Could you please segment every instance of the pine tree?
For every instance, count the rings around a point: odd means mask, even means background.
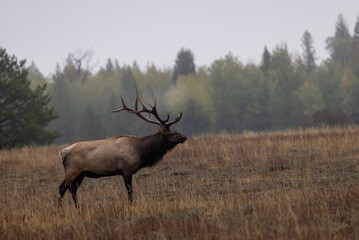
[[[31,82],[31,88],[34,89],[39,85],[43,85],[43,84],[47,83],[47,82],[46,78],[45,78],[37,67],[34,62],[32,62],[28,70],[29,70],[28,78]]]
[[[299,98],[296,93],[301,85],[301,79],[297,76],[297,72],[287,48],[286,43],[281,45],[278,45],[272,54],[272,69],[269,74],[269,78],[270,94],[268,106],[272,127],[275,129],[280,129],[297,126],[303,119],[303,113]]]
[[[353,40],[352,49],[351,53],[350,62],[350,67],[358,79],[359,77],[359,18],[358,16],[357,21],[354,29]]]
[[[344,39],[350,37],[350,35],[347,24],[342,14],[341,13],[338,17],[337,23],[336,24],[336,28],[335,37],[338,38]]]
[[[39,86],[33,90],[29,87],[31,83],[28,79],[28,70],[25,66],[24,60],[18,62],[15,56],[10,57],[7,53],[5,49],[0,48],[0,149],[6,147],[13,147],[22,146],[28,144],[49,144],[60,135],[58,132],[45,129],[49,122],[57,118],[53,108],[49,107],[50,98],[48,94],[45,94],[46,84]]]
[[[133,101],[134,98],[135,100],[136,95],[135,95],[137,87],[137,85],[134,77],[132,72],[133,70],[128,66],[124,68],[122,73],[121,90],[121,94],[125,100],[129,101]],[[135,63],[134,66],[136,66]]]
[[[330,53],[331,59],[333,63],[343,68],[345,68],[348,64],[350,56],[352,45],[352,38],[350,35],[347,24],[343,16],[340,14],[336,23],[335,36],[331,37],[326,40],[327,45],[326,47],[327,49]]]
[[[107,60],[106,67],[106,71],[110,73],[114,72],[114,68],[115,69],[111,59],[110,58]]]
[[[262,55],[262,59],[260,68],[261,68],[262,71],[267,77],[268,73],[269,68],[270,70],[271,64],[271,55],[266,46],[265,45],[264,51]]]
[[[237,131],[242,130],[243,124],[242,118],[245,112],[246,105],[246,101],[248,93],[246,83],[245,73],[242,64],[231,54],[227,54],[224,59],[217,60],[211,65],[210,70],[211,86],[214,90],[212,93],[213,105],[216,112],[215,126],[216,130]]]
[[[354,34],[353,36],[356,41],[359,42],[359,17],[358,15],[357,20],[354,30]]]
[[[51,123],[51,128],[56,129],[61,129],[61,138],[56,139],[55,143],[60,144],[75,142],[78,138],[77,134],[78,134],[77,128],[79,121],[79,113],[82,108],[82,106],[75,97],[79,95],[79,89],[76,84],[72,83],[65,77],[65,73],[61,71],[59,64],[57,64],[55,73],[52,78],[53,78],[53,83],[50,88],[51,100],[51,105],[55,108],[60,117]]]
[[[313,46],[313,39],[311,35],[308,31],[305,31],[302,38],[302,47],[303,51],[302,55],[306,70],[308,74],[312,73],[316,68],[316,65],[315,60],[316,60],[314,47]]]
[[[194,60],[194,56],[191,50],[183,48],[182,48],[177,55],[176,61],[175,62],[174,71],[172,77],[172,82],[174,82],[175,83],[177,79],[180,75],[187,75],[191,73],[196,73],[195,65]]]

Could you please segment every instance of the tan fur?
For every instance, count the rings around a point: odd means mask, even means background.
[[[104,140],[81,142],[76,143],[64,149],[61,153],[62,157],[66,157],[66,166],[65,164],[66,173],[70,170],[71,173],[75,171],[78,172],[91,172],[100,175],[112,175],[116,173],[122,173],[128,171],[136,171],[139,167],[139,157],[135,148],[136,137],[132,136],[125,136],[121,137],[116,137]]]

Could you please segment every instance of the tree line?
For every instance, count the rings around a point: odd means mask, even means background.
[[[320,113],[347,119],[359,111],[359,17],[357,21],[352,35],[343,16],[339,15],[335,27],[334,35],[326,39],[326,47],[331,56],[318,64],[312,34],[305,30],[302,37],[302,54],[290,54],[285,43],[279,44],[272,50],[264,47],[261,64],[243,64],[237,57],[230,53],[214,61],[210,66],[196,67],[194,53],[189,49],[182,48],[177,55],[174,68],[160,68],[150,64],[145,70],[141,70],[136,63],[120,66],[116,60],[111,59],[95,73],[91,73],[88,64],[90,54],[70,55],[63,66],[58,65],[51,81],[44,78],[34,64],[30,67],[28,77],[34,87],[46,83],[46,89],[51,99],[50,105],[59,116],[51,122],[48,129],[61,131],[61,137],[56,140],[57,143],[68,143],[76,141],[105,138],[118,134],[126,134],[143,135],[153,133],[156,128],[135,117],[122,112],[113,114],[110,111],[121,107],[121,95],[128,106],[133,106],[136,90],[145,103],[153,103],[155,91],[158,102],[158,111],[163,114],[169,110],[173,119],[181,109],[184,113],[181,122],[174,127],[183,134],[193,135],[207,133],[273,130],[306,126],[314,123]]]

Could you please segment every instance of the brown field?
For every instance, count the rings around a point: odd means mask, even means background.
[[[58,187],[64,176],[63,167],[58,153],[62,147],[25,148],[0,152],[0,239],[359,239],[359,129],[349,129],[288,131],[268,133],[245,133],[241,135],[220,135],[192,138],[165,156],[163,160],[154,167],[140,170],[134,177],[134,204],[128,203],[126,190],[121,176],[93,179],[85,179],[78,192],[80,209],[75,208],[69,193],[66,193],[62,207],[57,207]]]

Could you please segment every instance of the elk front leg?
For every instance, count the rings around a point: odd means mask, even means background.
[[[133,195],[132,180],[132,174],[128,174],[130,175],[125,175],[123,176],[125,185],[127,190],[128,195],[128,199],[132,204],[133,199]]]

